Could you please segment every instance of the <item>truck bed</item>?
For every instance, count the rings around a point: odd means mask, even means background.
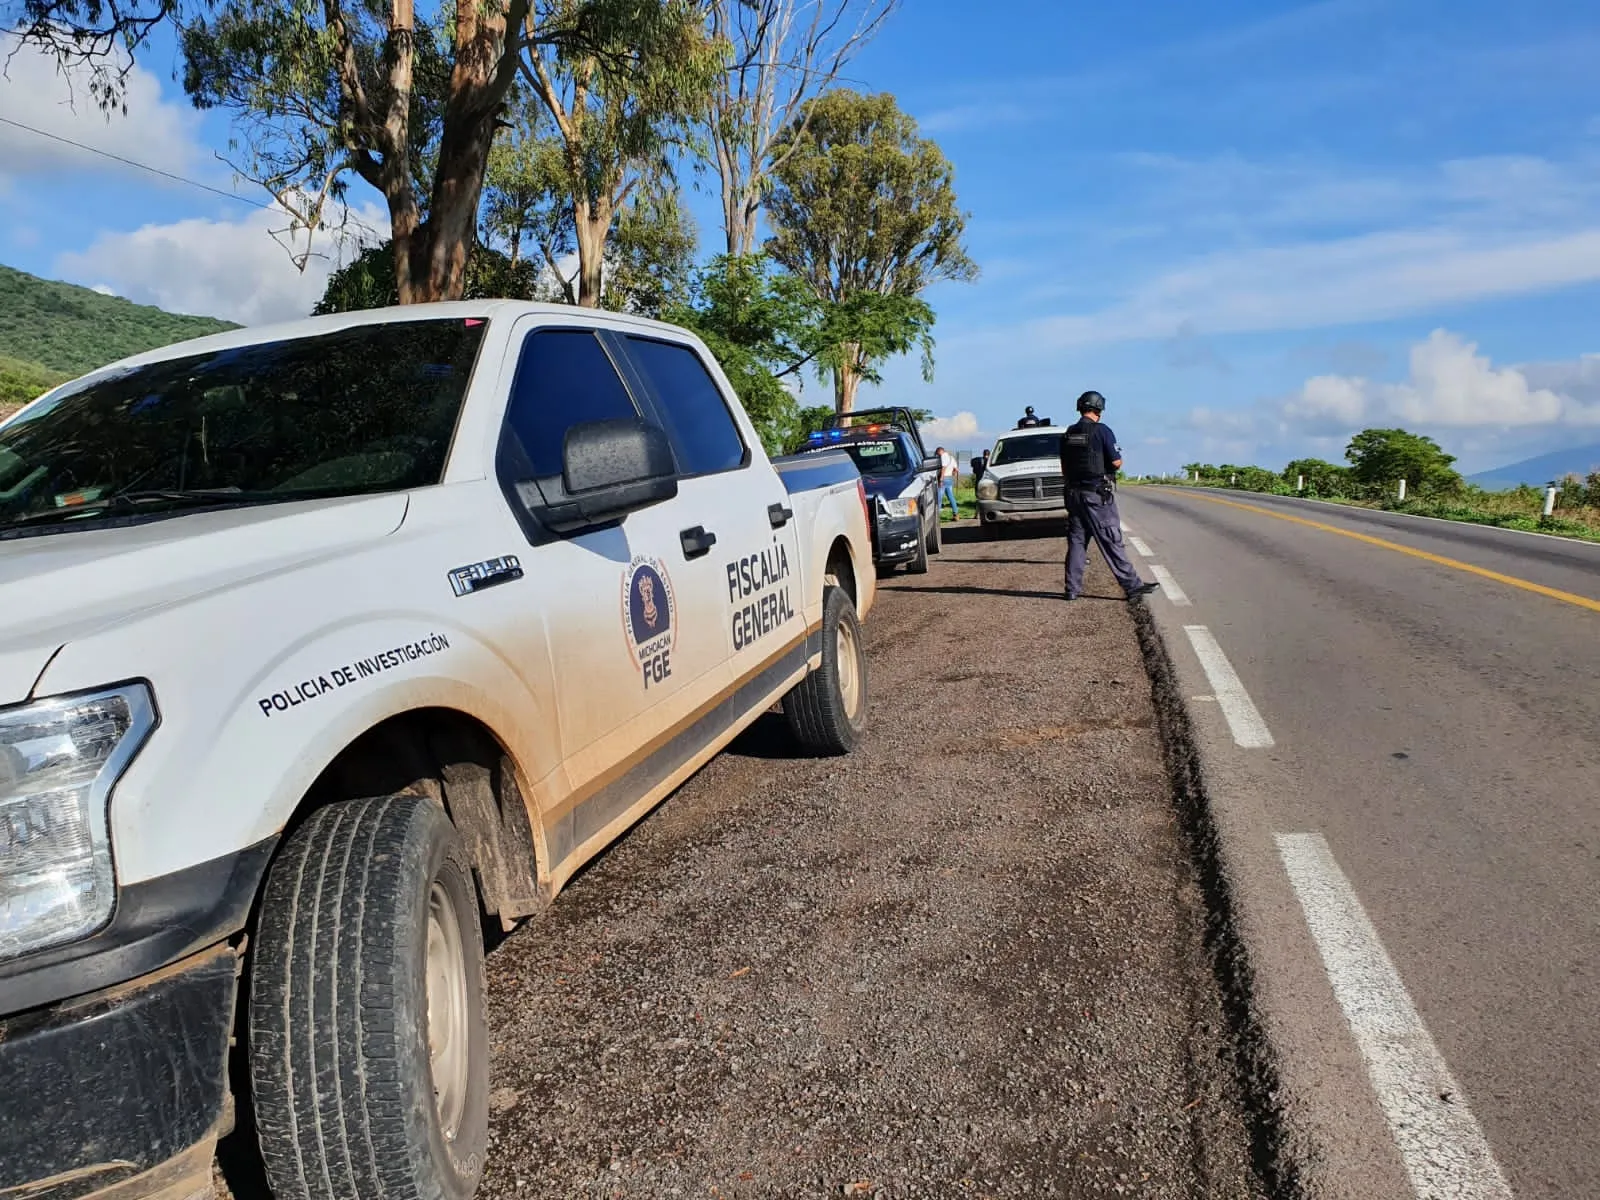
[[[848,482],[852,483],[859,478],[859,472],[853,459],[841,449],[804,452],[772,459],[772,463],[790,494],[820,489]]]

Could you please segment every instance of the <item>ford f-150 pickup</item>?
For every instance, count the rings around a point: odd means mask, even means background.
[[[803,752],[846,753],[864,730],[867,682],[859,623],[875,600],[868,512],[859,472],[844,453],[770,462],[725,377],[700,341],[680,329],[625,316],[497,300],[383,310],[226,333],[126,360],[50,391],[0,426],[0,1195],[176,1198],[206,1192],[215,1143],[234,1120],[229,1046],[247,1071],[254,1135],[279,1198],[470,1197],[485,1166],[489,1081],[480,912],[506,928],[546,906],[575,872],[778,701]]]

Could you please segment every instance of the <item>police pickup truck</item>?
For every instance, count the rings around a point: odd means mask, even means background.
[[[489,1085],[480,912],[505,927],[542,909],[583,865],[779,700],[801,751],[846,753],[865,727],[866,679],[859,622],[875,599],[868,514],[860,473],[844,453],[770,462],[723,374],[701,343],[680,329],[618,315],[500,301],[381,310],[226,333],[127,360],[49,392],[0,426],[0,1193],[50,1200],[206,1194],[215,1142],[235,1121],[229,1049],[247,1077],[256,1140],[277,1197],[470,1197],[485,1166]]]
[[[984,474],[977,484],[976,499],[980,525],[992,537],[1003,524],[1065,518],[1065,493],[1060,456],[1063,428],[1049,425],[1046,417],[1041,424],[1021,426],[1001,436],[993,446]]]
[[[939,473],[937,458],[925,455],[913,424],[910,431],[891,425],[837,421],[833,427],[809,434],[809,453],[842,450],[853,459],[861,474],[869,503],[874,511],[874,560],[880,571],[888,571],[903,563],[911,574],[923,574],[929,570],[929,556],[942,552],[942,537],[937,495]]]

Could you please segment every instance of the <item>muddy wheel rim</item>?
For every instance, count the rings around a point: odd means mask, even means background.
[[[862,696],[861,672],[855,632],[848,622],[840,621],[837,626],[836,641],[839,692],[844,709],[849,719],[853,721],[858,717]]]
[[[460,924],[450,895],[441,882],[435,880],[429,892],[426,966],[427,1016],[430,1063],[436,1106],[443,1134],[448,1141],[454,1139],[460,1127],[468,1093],[469,1033],[467,984]]]

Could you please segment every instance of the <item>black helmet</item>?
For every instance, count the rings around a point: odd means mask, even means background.
[[[1025,413],[1030,416],[1034,415],[1035,411],[1033,405],[1028,405],[1025,409]]]
[[[1099,392],[1091,390],[1081,394],[1076,403],[1076,410],[1081,413],[1089,412],[1102,413],[1105,408],[1105,399]]]

